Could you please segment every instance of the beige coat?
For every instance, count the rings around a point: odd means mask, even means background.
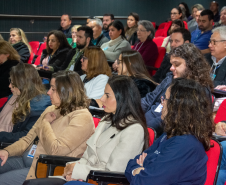
[[[81,157],[84,152],[86,148],[86,142],[91,135],[93,134],[94,130],[94,125],[92,117],[87,108],[74,111],[64,116],[59,115],[59,110],[56,110],[54,104],[45,110],[32,128],[25,137],[21,138],[20,140],[9,146],[5,148],[9,153],[10,156],[21,156],[33,143],[34,140],[38,135],[39,141],[35,155],[32,164],[26,179],[35,179],[35,171],[36,163],[38,159],[40,154],[55,155],[77,157]],[[50,124],[50,123],[43,119],[46,113],[53,112],[57,115],[57,119]]]
[[[121,131],[118,130],[114,127],[110,127],[109,122],[103,121],[99,123],[94,134],[90,138],[87,142],[87,148],[84,154],[81,159],[77,161],[73,169],[72,178],[77,179],[81,179],[86,180],[87,176],[91,170],[95,170],[114,171],[124,172],[126,168],[127,164],[130,159],[134,159],[135,156],[141,153],[143,148],[144,142],[144,132],[143,127],[139,124],[134,124]]]

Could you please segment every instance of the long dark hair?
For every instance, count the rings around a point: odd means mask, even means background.
[[[147,149],[149,146],[149,136],[147,128],[146,120],[141,105],[141,97],[136,85],[130,77],[125,76],[121,75],[123,76],[114,76],[109,78],[108,83],[113,91],[116,99],[117,105],[115,114],[111,113],[108,113],[105,118],[106,121],[111,121],[112,125],[113,126],[117,128],[118,130],[122,130],[133,124],[138,123],[143,127],[144,131],[144,148],[142,149]]]
[[[134,17],[134,18],[136,22],[136,27],[138,25],[139,17],[139,15],[137,13],[133,12],[132,12],[127,16],[129,17],[130,16]],[[125,32],[129,30],[130,29],[126,23],[125,30]]]
[[[61,49],[66,48],[72,49],[72,48],[69,44],[66,37],[62,31],[54,30],[52,31],[50,31],[47,36],[47,40],[46,49],[48,54],[51,54],[53,50],[49,48],[49,44],[48,46],[49,41],[49,37],[52,35],[54,35],[57,39],[60,44],[59,48],[57,49]]]
[[[211,145],[210,142],[214,128],[213,124],[212,107],[208,97],[205,90],[206,87],[203,86],[197,82],[193,80],[189,79],[178,78],[173,80],[172,85],[169,87],[170,91],[170,96],[167,100],[167,112],[163,120],[165,124],[164,130],[166,133],[168,138],[187,134],[191,134],[195,136],[204,146],[205,150],[209,150]]]
[[[111,26],[115,27],[118,31],[121,30],[122,30],[121,34],[122,38],[126,39],[125,34],[124,26],[123,25],[121,21],[116,20],[112,22],[111,22],[108,27],[109,28]]]
[[[185,13],[187,18],[191,15],[190,12],[188,5],[184,2],[181,2],[181,3],[180,2],[178,6],[181,4],[186,8],[185,9]]]

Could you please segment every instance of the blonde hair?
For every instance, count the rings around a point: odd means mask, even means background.
[[[8,59],[11,60],[17,60],[19,63],[20,59],[20,56],[16,50],[11,46],[11,44],[6,41],[2,40],[0,40],[0,54],[9,54],[9,55]]]
[[[0,40],[4,40],[1,34],[0,35]]]
[[[30,53],[32,52],[31,48],[29,44],[26,36],[23,30],[19,28],[12,28],[11,27],[10,32],[12,31],[16,31],[17,33],[21,38],[21,42],[22,42],[27,45],[28,48]]]
[[[77,29],[76,30],[83,25],[75,25],[71,28],[71,32],[73,29]]]

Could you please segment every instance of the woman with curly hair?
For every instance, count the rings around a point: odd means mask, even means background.
[[[182,185],[189,184],[197,184],[201,185],[205,184],[207,173],[206,163],[208,158],[205,152],[209,150],[211,146],[210,141],[212,135],[213,129],[212,107],[206,94],[205,89],[201,84],[193,80],[189,79],[177,78],[179,79],[174,79],[172,85],[167,90],[164,96],[161,97],[161,102],[163,106],[162,114],[162,118],[165,124],[164,133],[160,138],[158,138],[150,148],[146,150],[140,155],[129,161],[125,174],[131,185],[152,184],[178,184]]]
[[[49,95],[52,103],[41,115],[27,135],[22,138],[18,141],[0,151],[1,164],[0,169],[0,185],[7,184],[21,185],[26,179],[35,179],[35,172],[36,164],[40,154],[56,155],[76,157],[81,157],[86,149],[86,142],[93,133],[94,131],[94,125],[92,117],[87,108],[89,106],[89,102],[85,92],[84,86],[78,74],[72,71],[54,73],[51,82],[51,87],[47,94]],[[38,145],[34,145],[34,141],[38,136],[39,140]],[[31,151],[35,150],[35,152]]]
[[[171,66],[170,71],[173,73],[168,73],[165,79],[161,83],[161,84],[157,86],[155,90],[145,96],[142,100],[142,107],[144,111],[148,126],[153,128],[157,131],[158,135],[162,135],[163,128],[161,122],[161,113],[162,107],[160,101],[161,96],[165,95],[166,90],[170,85],[173,79],[183,77],[183,78],[195,80],[195,81],[200,83],[201,85],[205,87],[207,95],[209,96],[209,100],[211,101],[211,91],[213,88],[213,82],[211,78],[209,73],[210,71],[210,67],[200,50],[196,48],[195,44],[186,43],[182,45],[173,49],[169,54]]]

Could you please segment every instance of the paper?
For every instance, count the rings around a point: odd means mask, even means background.
[[[163,106],[160,104],[159,105],[155,110],[155,112],[157,112],[161,113],[162,111]]]

